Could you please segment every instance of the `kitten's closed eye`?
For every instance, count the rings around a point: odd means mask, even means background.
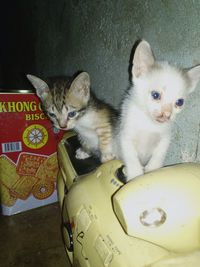
[[[53,118],[57,117],[56,116],[54,113],[50,112],[48,112],[48,115]]]
[[[183,106],[184,102],[184,99],[178,99],[175,104],[176,107],[179,107]]]

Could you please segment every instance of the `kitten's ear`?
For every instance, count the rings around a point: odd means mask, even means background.
[[[187,74],[190,80],[190,84],[191,82],[189,89],[189,93],[193,92],[195,89],[200,79],[200,65],[198,65],[192,68],[187,71]]]
[[[86,103],[88,102],[90,95],[90,78],[88,73],[86,72],[82,72],[74,79],[70,87],[69,93],[71,93],[75,96],[81,99]]]
[[[155,62],[155,59],[152,51],[150,46],[148,42],[143,40],[139,44],[136,48],[133,59],[133,65],[132,70],[133,78],[135,77],[139,77],[141,74],[146,73],[149,69],[149,68],[153,66]]]
[[[38,97],[42,99],[43,101],[46,100],[46,99],[49,94],[49,88],[46,82],[45,82],[39,78],[33,75],[28,74],[27,77],[28,79],[32,84],[36,90],[36,95],[37,93]]]

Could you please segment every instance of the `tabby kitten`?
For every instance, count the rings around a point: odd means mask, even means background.
[[[113,153],[112,143],[113,137],[113,131],[117,118],[117,113],[115,109],[97,98],[90,90],[90,78],[87,72],[82,72],[73,80],[70,86],[67,79],[57,80],[52,84],[48,83],[33,75],[27,75],[27,77],[35,88],[38,96],[42,101],[44,109],[54,125],[54,126],[63,130],[67,130],[72,129],[76,131],[82,146],[76,152],[76,157],[79,159],[83,159],[88,157],[92,154],[99,157],[103,163],[104,162],[112,159],[116,156]]]
[[[119,128],[118,138],[120,145],[119,156],[125,164],[125,170],[127,177],[127,181],[146,172],[162,167],[170,141],[171,126],[176,116],[183,108],[187,97],[195,88],[200,78],[200,65],[187,70],[179,69],[170,65],[166,62],[157,62],[154,57],[153,53],[149,44],[145,41],[141,41],[136,48],[133,59],[132,76],[133,85],[125,96],[122,106],[120,127]]]

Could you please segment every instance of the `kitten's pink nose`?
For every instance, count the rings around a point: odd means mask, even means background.
[[[169,121],[172,114],[172,106],[171,104],[167,104],[162,107],[159,117],[158,115],[157,117],[157,121],[161,122],[165,122]]]
[[[171,115],[171,112],[169,111],[165,111],[167,112],[163,112],[162,116],[167,119],[170,119]]]
[[[165,122],[169,121],[171,116],[171,112],[167,111],[164,111],[166,112],[162,112],[159,116],[157,116],[156,120],[159,122]]]
[[[67,120],[60,120],[59,123],[60,128],[67,128]]]

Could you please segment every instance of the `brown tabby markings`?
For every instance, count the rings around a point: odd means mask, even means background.
[[[35,76],[31,75],[27,75],[27,77],[33,85],[35,87],[37,95],[41,98],[44,108],[49,117],[57,128],[60,128],[65,130],[74,129],[77,133],[83,149],[77,149],[76,157],[82,159],[87,157],[91,154],[99,156],[102,162],[113,159],[115,156],[113,152],[112,142],[114,134],[113,131],[117,118],[117,112],[109,105],[98,99],[90,90],[90,80],[89,76],[86,72],[82,72],[72,81],[71,86],[67,80],[57,80],[53,83],[47,83]]]

